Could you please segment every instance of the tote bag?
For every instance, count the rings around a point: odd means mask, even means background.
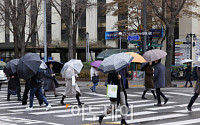
[[[107,85],[107,97],[112,98],[117,98],[118,85]]]

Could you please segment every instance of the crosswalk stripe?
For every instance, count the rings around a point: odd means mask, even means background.
[[[143,92],[133,92],[136,94],[140,94],[142,97]],[[164,93],[166,97],[173,97],[173,96],[166,94],[165,93],[167,92],[164,92]],[[153,96],[151,93],[146,93],[146,95],[152,95]]]
[[[200,123],[200,118],[198,118],[196,119],[184,120],[173,122],[166,123],[160,124],[156,124],[159,125],[187,125],[191,124]]]
[[[144,104],[134,105],[135,109],[137,107],[144,107],[148,106],[152,106],[156,103],[147,103],[149,104]],[[175,102],[169,102],[166,104],[173,104],[177,102]]]
[[[164,92],[166,93],[176,95],[178,95],[190,97],[192,96],[192,94],[188,94],[175,92]]]
[[[98,96],[102,97],[106,97],[106,95],[104,94],[95,93],[87,92],[83,92],[86,94]]]
[[[189,111],[186,109],[182,110],[178,110],[173,112],[180,113],[186,113],[191,112],[191,111]],[[200,111],[200,108],[192,108],[192,113],[193,112],[198,111]]]
[[[174,115],[171,114],[169,115],[160,115],[155,117],[155,116],[150,117],[146,117],[137,119],[134,119],[132,122],[131,120],[127,120],[127,123],[131,123],[144,122],[148,122],[146,121],[150,122],[148,121],[162,120],[167,119],[180,117],[187,116],[187,114],[172,114]],[[111,122],[114,123],[120,123],[120,121],[116,122]]]
[[[173,108],[180,107],[185,107],[189,104],[182,104],[180,105],[176,105],[168,106],[158,107],[150,108],[146,108],[146,110],[156,110],[154,111],[158,110],[161,110]],[[199,105],[200,103],[196,103],[193,105]]]

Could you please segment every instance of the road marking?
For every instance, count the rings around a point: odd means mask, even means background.
[[[139,123],[144,122],[148,122],[152,121],[161,120],[167,119],[180,117],[187,116],[189,115],[187,114],[172,114],[168,115],[164,115],[160,116],[162,115],[158,116],[147,117],[143,118],[135,119],[133,121],[129,120],[127,120],[127,123],[130,123],[141,122]],[[121,121],[117,121],[119,122],[111,122],[114,123],[121,123]]]
[[[133,93],[140,94],[142,97],[143,92],[135,92]],[[167,92],[164,92],[165,96],[168,97],[173,97],[173,96],[165,94]],[[152,95],[152,96],[154,95],[150,93],[146,93],[146,95]]]
[[[83,92],[86,94],[98,96],[103,97],[108,97],[104,94],[94,93],[87,92]]]
[[[197,119],[183,120],[175,122],[171,122],[162,124],[156,124],[159,125],[187,125],[191,124],[200,123],[200,118],[197,118]]]
[[[192,94],[188,94],[175,92],[164,92],[170,94],[179,95],[183,96],[192,97]]]
[[[174,111],[174,112],[181,113],[190,113],[198,111],[200,111],[200,108],[192,108],[192,111],[188,111],[187,109]]]

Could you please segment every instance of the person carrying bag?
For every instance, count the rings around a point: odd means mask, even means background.
[[[90,73],[92,82],[93,82],[93,86],[89,89],[93,92],[96,92],[96,86],[98,85],[99,79],[99,70],[98,72],[96,67],[91,67]]]

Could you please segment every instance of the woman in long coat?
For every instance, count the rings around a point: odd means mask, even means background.
[[[76,80],[74,84],[72,82],[72,77],[76,78],[74,77],[78,75],[76,74],[75,73],[75,72],[73,68],[69,67],[68,68],[65,72],[65,79],[66,83],[65,88],[65,93],[64,93],[62,98],[60,102],[62,105],[66,105],[64,103],[64,98],[65,100],[66,96],[72,97],[76,97],[78,104],[79,105],[85,104],[81,102],[79,97],[82,95],[77,83],[76,84]]]
[[[10,101],[10,95],[15,95],[16,94],[18,98],[18,101],[22,101],[20,91],[21,93],[21,88],[19,79],[17,75],[17,73],[10,75],[10,79],[8,83],[8,88],[7,101]]]
[[[53,69],[53,64],[51,64],[53,63],[49,64],[49,68],[46,70],[44,83],[43,87],[44,91],[44,96],[45,94],[45,92],[50,91],[54,91],[54,93],[55,97],[59,96],[56,94],[56,88],[60,86],[59,85],[55,77],[55,73]]]
[[[154,90],[153,76],[153,72],[154,74],[153,70],[152,63],[150,62],[146,64],[143,69],[145,72],[145,81],[144,79],[145,82],[144,87],[145,85],[145,90],[143,92],[142,99],[146,99],[145,96],[145,95],[148,90],[152,90],[151,91],[154,97],[155,100],[156,98],[153,88]]]
[[[200,67],[197,67],[197,80],[194,90],[194,94],[191,99],[187,107],[188,111],[192,111],[191,107],[192,107],[193,104],[198,97],[200,93]]]

